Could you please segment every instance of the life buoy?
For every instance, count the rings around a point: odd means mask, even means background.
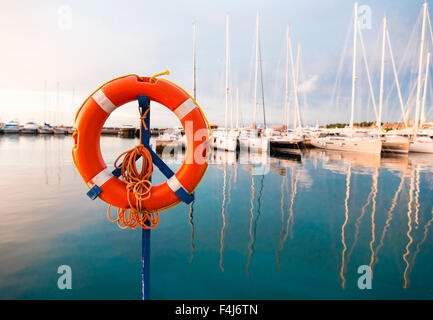
[[[149,212],[161,211],[179,203],[181,199],[174,193],[182,188],[190,194],[194,191],[204,175],[208,165],[209,136],[207,122],[199,106],[183,89],[165,79],[158,79],[131,75],[115,79],[103,85],[86,100],[78,111],[75,120],[74,146],[72,152],[74,163],[89,189],[96,185],[101,189],[100,198],[111,205],[125,209],[129,208],[126,186],[124,182],[112,174],[105,163],[101,153],[100,144],[100,137],[102,128],[109,115],[117,108],[129,102],[136,100],[139,95],[145,95],[152,101],[158,102],[168,108],[180,119],[187,138],[187,146],[184,161],[180,168],[173,176],[163,183],[150,188],[151,197],[141,201],[141,205]],[[138,203],[131,192],[130,197],[131,203]]]

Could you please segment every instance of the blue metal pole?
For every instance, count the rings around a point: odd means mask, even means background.
[[[142,243],[141,262],[142,268],[141,273],[142,277],[141,298],[143,300],[149,300],[150,294],[150,244],[150,229],[142,229]],[[141,128],[141,143],[150,150],[150,112],[148,112],[147,116],[144,121],[148,129],[146,131],[142,122],[140,122]],[[150,108],[150,103],[148,97],[143,95],[139,95],[138,98],[141,116]]]

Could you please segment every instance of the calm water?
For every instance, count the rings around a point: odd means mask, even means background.
[[[433,298],[433,211],[433,157],[429,155],[414,155],[391,158],[313,150],[298,159],[285,159],[254,157],[237,159],[230,153],[214,152],[207,174],[197,190],[193,209],[183,203],[160,215],[160,224],[152,233],[151,262],[151,298],[159,299],[295,299]],[[0,165],[2,169],[0,184],[0,299],[138,299],[140,295],[140,275],[141,231],[121,230],[106,218],[106,204],[99,199],[92,201],[86,197],[87,188],[73,165],[71,155],[72,137],[44,137],[0,136]],[[139,141],[104,136],[101,143],[104,157],[109,164],[122,152]],[[359,265],[370,265],[373,270],[373,290],[360,290],[357,286]],[[57,267],[68,264],[72,269],[72,290],[58,290],[57,285]],[[163,177],[155,174],[153,182],[158,183]],[[180,165],[173,162],[172,166],[175,170]],[[266,174],[252,176],[253,172]]]

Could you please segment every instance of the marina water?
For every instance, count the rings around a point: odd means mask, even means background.
[[[396,157],[388,157],[316,150],[309,150],[298,156],[279,158],[256,155],[245,158],[231,153],[214,151],[206,176],[196,191],[193,207],[183,204],[160,214],[160,224],[151,232],[151,299],[393,299],[433,299],[433,233],[432,229],[433,159],[432,155],[412,154]],[[32,136],[0,135],[0,162],[3,177],[0,181],[1,203],[0,236],[0,299],[139,299],[141,283],[140,265],[141,231],[120,229],[106,218],[107,205],[99,199],[92,201],[86,196],[87,189],[72,162],[71,149],[74,141],[68,136]],[[101,147],[104,158],[111,167],[117,155],[138,143],[138,139],[123,139],[115,137],[101,137]],[[59,290],[57,268],[66,264],[72,268],[72,290]],[[363,265],[370,266],[373,274],[371,290],[358,288],[358,268]],[[164,179],[157,171],[152,180],[156,184]],[[179,168],[179,161],[171,161],[172,170]]]

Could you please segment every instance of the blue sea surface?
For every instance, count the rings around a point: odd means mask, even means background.
[[[207,173],[196,191],[193,206],[182,204],[160,214],[159,224],[151,233],[150,299],[433,299],[433,293],[433,174],[433,156],[420,154],[392,157],[311,150],[298,157],[277,158],[257,155],[246,158],[225,152],[213,152]],[[92,201],[86,195],[88,189],[73,164],[71,155],[72,137],[2,135],[0,139],[0,166],[2,170],[0,185],[0,299],[140,299],[141,283],[141,230],[123,230],[107,219],[107,204],[99,199]],[[110,167],[119,154],[138,143],[138,139],[123,139],[115,137],[102,137],[101,146],[104,158]],[[72,271],[72,290],[60,290],[56,284],[60,276],[57,272],[60,265],[69,265]],[[358,268],[364,264],[372,269],[372,289],[361,290],[358,286]],[[181,155],[165,159],[174,170],[180,166]],[[152,183],[160,183],[164,177],[156,171]]]

